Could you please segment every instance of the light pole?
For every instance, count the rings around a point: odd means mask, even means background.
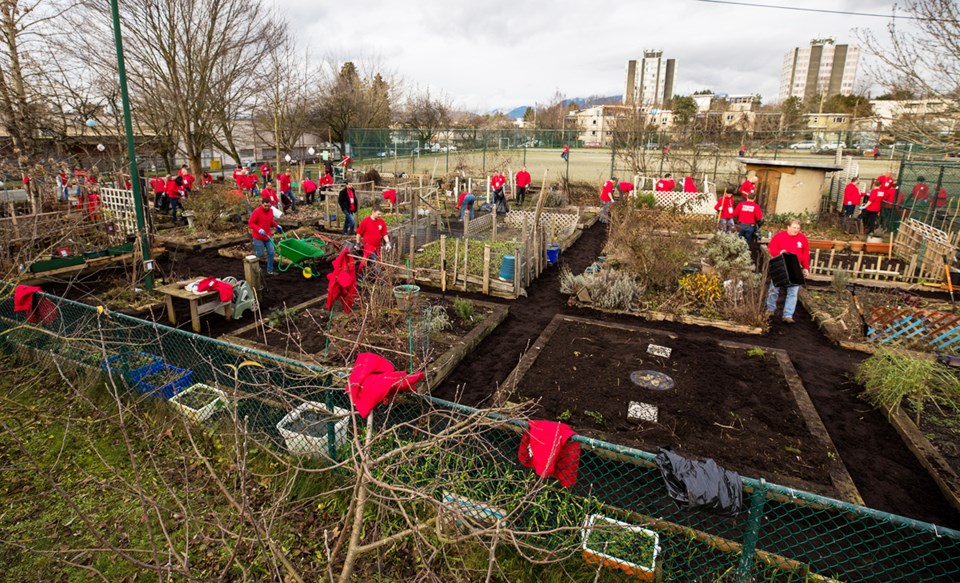
[[[152,273],[153,263],[150,253],[150,240],[146,231],[141,184],[139,177],[134,140],[122,44],[122,37],[119,18],[118,0],[111,0],[111,7],[117,56],[119,84],[120,84],[127,148],[133,192],[138,238],[141,244],[142,259],[145,272],[145,287],[148,292],[153,290],[153,277]]]

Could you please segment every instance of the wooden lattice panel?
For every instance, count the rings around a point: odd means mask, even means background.
[[[542,212],[540,218],[540,227],[546,231],[548,238],[554,240],[566,238],[574,232],[579,220],[578,214],[546,212]],[[536,216],[534,211],[511,211],[505,218],[506,225],[511,228],[521,230],[525,228],[530,229]]]
[[[880,306],[871,308],[867,317],[868,331],[867,339],[873,342],[892,345],[925,345],[936,351],[956,353],[960,346],[960,314],[946,312]]]
[[[492,229],[492,213],[484,213],[476,216],[476,218],[470,220],[468,225],[466,227],[465,236],[470,237],[476,236],[484,232]],[[465,215],[470,212],[468,210]]]
[[[127,234],[136,234],[136,218],[133,192],[129,190],[105,188],[101,188],[99,192],[105,217],[109,217],[109,220],[115,224],[120,232]]]
[[[715,196],[711,193],[689,193],[677,191],[658,192],[646,190],[637,192],[638,196],[647,195],[654,195],[658,206],[667,207],[678,207],[683,209],[686,213],[697,214],[716,215],[714,208],[716,203]]]
[[[901,223],[894,242],[893,254],[911,265],[911,272],[919,270],[919,276],[931,279],[938,280],[944,277],[944,257],[949,264],[953,264],[956,254],[956,247],[947,233],[932,226],[914,219],[906,219]]]

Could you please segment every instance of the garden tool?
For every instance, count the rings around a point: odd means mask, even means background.
[[[848,290],[851,294],[855,306],[861,322],[862,328],[862,333],[864,337],[868,337],[870,329],[864,315],[862,307],[856,294],[856,285],[849,285]]]
[[[942,255],[943,258],[945,274],[946,279],[945,284],[949,292],[951,301],[952,311],[954,314],[956,311],[956,307],[952,279],[950,267],[946,255]]]

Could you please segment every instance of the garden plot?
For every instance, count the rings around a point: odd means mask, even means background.
[[[556,316],[504,384],[501,399],[536,401],[544,418],[565,421],[581,434],[648,451],[667,446],[685,457],[713,458],[720,464],[739,473],[850,500],[860,500],[856,490],[786,353],[739,344],[704,341],[688,341],[675,335],[635,327],[606,324],[574,317]],[[667,375],[675,386],[668,390],[648,390],[631,381],[639,370]],[[627,412],[632,401],[657,406],[658,421],[629,421]],[[651,344],[672,349],[670,357],[656,356],[648,351]]]
[[[327,366],[351,363],[357,352],[373,352],[391,360],[400,368],[426,369],[430,385],[437,384],[484,338],[506,317],[507,307],[488,303],[430,294],[420,294],[419,300],[409,312],[395,305],[384,305],[364,311],[358,302],[353,314],[345,314],[336,309],[331,315],[326,308],[325,295],[288,309],[276,309],[260,321],[239,329],[226,340],[290,358]]]

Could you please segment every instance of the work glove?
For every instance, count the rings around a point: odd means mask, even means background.
[[[263,235],[261,236],[266,236],[266,234],[265,230],[261,228],[261,229],[258,230],[258,234]]]
[[[392,247],[391,243],[388,241],[384,247],[385,251],[390,252],[392,248]]]
[[[283,227],[278,225],[276,228],[277,231],[282,234],[284,231]]]

